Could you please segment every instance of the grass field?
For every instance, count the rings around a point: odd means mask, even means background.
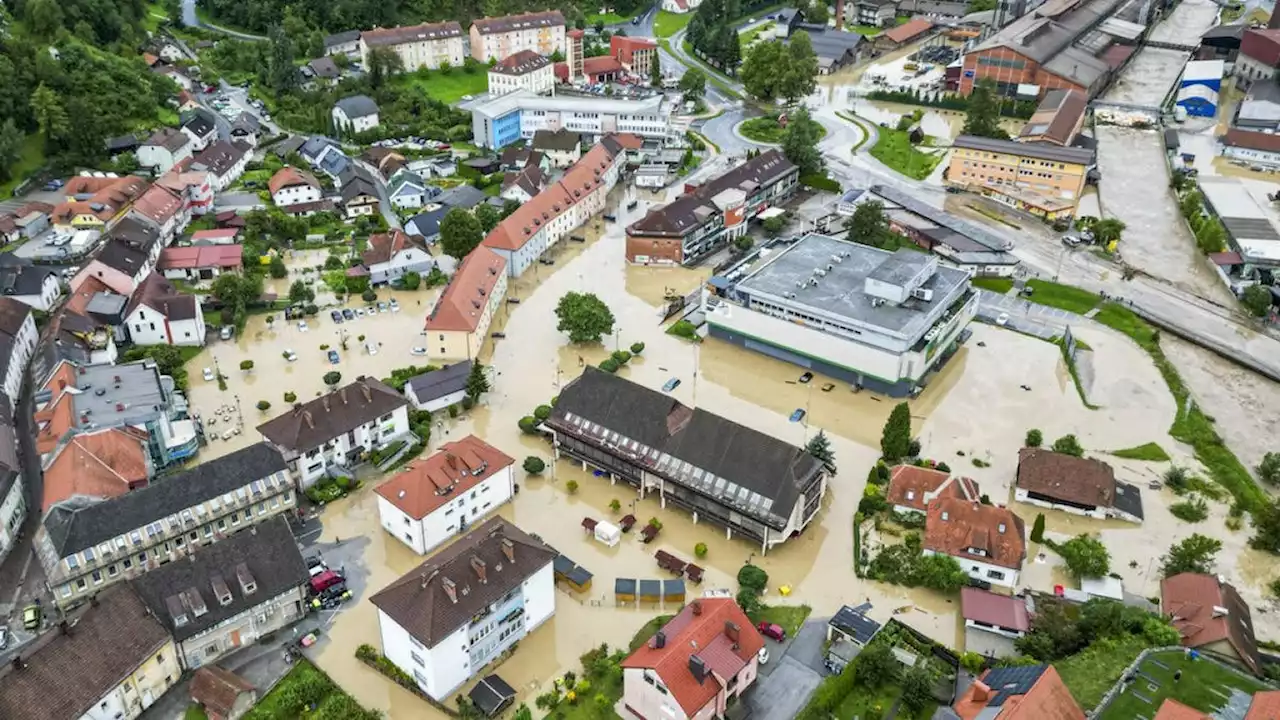
[[[920,151],[911,143],[907,132],[891,128],[880,127],[876,129],[879,138],[869,153],[875,158],[888,167],[902,174],[917,180],[923,180],[930,174],[942,158],[943,153],[929,154]]]
[[[778,124],[776,117],[762,117],[752,118],[743,122],[739,128],[742,135],[757,142],[773,144],[781,144],[786,130]],[[818,138],[820,139],[826,135],[826,129],[814,121],[810,121],[817,129]]]
[[[437,71],[425,73],[421,71],[401,74],[396,77],[396,82],[403,87],[418,89],[426,95],[441,102],[452,104],[461,100],[464,95],[477,95],[487,92],[487,72],[479,70],[473,73],[467,73],[460,69],[454,69],[447,75]]]
[[[779,625],[784,629],[788,637],[793,637],[811,612],[811,607],[807,605],[791,606],[777,605],[775,606],[765,606],[758,612],[750,615],[750,620],[754,623],[767,622]]]
[[[1168,651],[1149,655],[1139,667],[1139,679],[1109,703],[1098,716],[1099,720],[1129,720],[1140,717],[1152,717],[1166,698],[1172,698],[1201,712],[1212,713],[1225,707],[1232,688],[1250,694],[1264,689],[1262,683],[1241,676],[1212,661],[1202,658],[1193,661],[1183,651]],[[1181,679],[1175,683],[1173,676],[1179,668],[1182,672]]]
[[[1088,312],[1098,305],[1100,298],[1097,294],[1074,287],[1037,279],[1027,280],[1027,287],[1033,288],[1033,293],[1029,300],[1039,304],[1057,308],[1082,315]]]
[[[1056,662],[1055,666],[1064,683],[1081,707],[1087,712],[1099,703],[1105,694],[1120,677],[1124,670],[1148,645],[1144,637],[1129,635],[1122,639],[1105,639],[1097,641],[1080,653]],[[1132,715],[1124,720],[1134,720]]]
[[[1166,451],[1153,441],[1139,446],[1112,451],[1111,454],[1119,458],[1156,462],[1168,462],[1170,458]]]
[[[629,651],[633,652],[648,641],[653,635],[675,616],[673,615],[658,615],[646,622],[635,634],[629,646]]]
[[[368,718],[373,714],[362,708],[327,675],[306,659],[301,659],[283,679],[244,716],[248,720],[286,720],[314,715],[321,717]],[[315,712],[308,712],[307,705],[315,704]]]
[[[1003,277],[975,277],[971,282],[972,286],[1000,294],[1004,294],[1008,292],[1012,289],[1014,282],[1011,278]]]
[[[671,13],[666,11],[659,11],[654,21],[654,29],[655,35],[659,38],[668,38],[686,27],[692,19],[694,15],[692,12],[680,14]]]
[[[767,21],[749,30],[739,33],[739,41],[741,46],[745,48],[759,36],[764,32],[772,29],[777,24],[772,21]]]
[[[14,188],[43,165],[45,159],[43,137],[38,134],[27,135],[22,145],[21,152],[14,166],[9,169],[11,179],[0,186],[0,198],[7,198],[12,195]]]

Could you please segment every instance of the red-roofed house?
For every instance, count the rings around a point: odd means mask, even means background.
[[[989,670],[971,684],[954,704],[953,711],[963,720],[971,720],[997,718],[1001,720],[1085,720],[1086,716],[1074,699],[1052,664],[1020,667],[1000,667]]]
[[[1192,573],[1181,573],[1161,580],[1161,613],[1169,617],[1172,624],[1181,633],[1183,646],[1213,651],[1224,657],[1235,659],[1255,673],[1260,673],[1262,667],[1249,606],[1232,585],[1221,581],[1215,575]]]
[[[1276,67],[1280,65],[1280,29],[1272,28],[1246,29],[1241,39],[1240,50],[1233,71],[1239,86],[1246,89],[1256,80],[1263,80],[1269,82],[1276,76]]]
[[[321,185],[314,175],[306,171],[291,167],[285,167],[273,174],[268,183],[268,188],[274,203],[278,206],[287,206],[302,203],[316,202],[321,199],[322,193]]]
[[[877,36],[873,42],[877,49],[886,50],[893,50],[920,39],[933,28],[933,23],[926,19],[918,17],[886,31]]]
[[[652,39],[614,35],[610,41],[610,53],[621,65],[627,71],[639,75],[648,76],[653,58],[657,51],[657,44]]]
[[[602,83],[614,81],[623,72],[622,64],[615,58],[610,56],[584,57],[583,64],[583,71],[588,83]]]
[[[401,277],[408,272],[429,273],[434,263],[422,237],[410,234],[398,229],[393,229],[387,233],[380,233],[369,236],[367,243],[367,249],[362,256],[363,264],[369,275],[371,284],[385,283]]]
[[[930,501],[937,497],[950,497],[971,500],[979,500],[980,494],[977,483],[972,479],[953,476],[946,472],[930,468],[911,465],[898,465],[892,469],[886,493],[886,500],[898,514],[915,513],[924,514]]]
[[[220,228],[216,229],[201,230],[192,234],[191,241],[194,244],[233,244],[238,236],[240,230],[236,228]]]
[[[923,548],[924,554],[943,554],[953,557],[971,578],[1006,588],[1017,587],[1021,568],[1026,555],[1025,525],[1022,519],[1007,508],[957,498],[941,497],[930,502],[927,509]]]
[[[743,694],[756,679],[758,668],[757,654],[764,646],[764,640],[734,600],[729,598],[700,598],[692,601],[651,639],[623,660],[624,687],[623,702],[629,711],[646,720],[703,720],[724,715],[729,699]]]
[[[1280,691],[1263,691],[1254,694],[1251,704],[1244,720],[1275,720],[1280,719]]]
[[[224,271],[239,270],[242,266],[242,246],[238,245],[207,245],[167,248],[161,251],[157,267],[163,274],[165,278],[196,281],[213,279]]]
[[[482,245],[465,257],[425,321],[427,355],[436,360],[473,360],[477,358],[497,309],[504,301],[507,284],[506,261],[491,249]]]
[[[131,215],[143,219],[157,228],[162,245],[168,246],[177,234],[181,233],[191,221],[190,211],[179,194],[157,183],[151,186],[134,204],[130,211]]]
[[[1030,622],[1025,600],[1021,598],[995,594],[975,587],[964,587],[961,592],[962,614],[965,620],[965,650],[989,657],[1005,657],[1015,655],[1014,640],[1025,635],[1030,630]]]
[[[473,435],[445,444],[428,458],[415,461],[376,489],[379,516],[385,530],[420,555],[427,554],[443,543],[461,534],[511,499],[514,492],[514,459]]]

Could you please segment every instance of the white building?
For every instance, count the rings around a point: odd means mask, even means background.
[[[297,204],[318,202],[322,196],[322,186],[313,174],[297,168],[285,167],[275,173],[268,182],[268,187],[275,205],[279,207],[283,207]]]
[[[1025,525],[1021,518],[1007,508],[954,497],[937,497],[928,504],[922,552],[927,555],[942,554],[954,558],[966,574],[974,580],[1012,589],[1017,587],[1022,565],[1026,556]]]
[[[512,498],[514,491],[514,459],[472,435],[446,444],[426,460],[417,460],[377,488],[379,517],[385,530],[420,555],[427,554],[443,543],[465,532]]]
[[[673,105],[661,95],[643,99],[622,99],[560,95],[542,96],[520,89],[474,105],[471,109],[475,142],[482,147],[497,149],[522,139],[531,139],[538,130],[567,130],[584,134],[591,143],[609,133],[633,133],[645,138],[666,142],[680,138],[683,133],[671,123]]]
[[[406,396],[416,409],[434,413],[446,409],[450,406],[461,403],[466,394],[467,381],[473,368],[471,360],[464,360],[411,378],[406,382],[404,391]]]
[[[215,192],[222,192],[232,185],[245,171],[253,148],[241,142],[218,141],[212,144],[194,158],[191,168],[195,170],[209,172],[210,183]]]
[[[420,690],[441,702],[495,658],[549,619],[555,611],[555,586],[553,568],[556,551],[498,516],[480,525],[369,599],[377,609],[383,655],[415,680]]]
[[[25,485],[21,472],[21,466],[18,456],[18,444],[12,423],[9,416],[9,399],[5,398],[0,404],[0,442],[0,563],[6,558],[18,540],[23,524],[27,517],[27,504],[25,498]]]
[[[428,186],[420,176],[407,169],[402,168],[393,175],[388,182],[387,187],[388,199],[393,206],[399,209],[419,208],[425,205],[430,194]],[[431,189],[438,192],[436,188]]]
[[[360,133],[376,128],[379,124],[378,108],[374,100],[364,95],[356,95],[343,98],[336,102],[331,114],[335,128],[355,133]]]
[[[205,342],[206,328],[201,304],[195,295],[181,294],[161,273],[153,272],[138,286],[125,309],[125,322],[130,338],[135,345],[203,346]]]
[[[192,157],[194,146],[190,137],[181,131],[171,128],[163,128],[154,134],[136,150],[137,163],[142,167],[151,169],[157,174],[166,173],[175,165],[185,159]]]
[[[558,9],[498,17],[487,17],[476,20],[470,28],[470,48],[472,57],[483,64],[492,60],[501,61],[519,52],[526,50],[549,57],[557,52],[565,52],[566,21]]]
[[[15,257],[11,265],[0,265],[0,294],[21,302],[35,309],[47,312],[51,310],[63,292],[57,273],[47,267],[38,267]]]
[[[39,336],[31,306],[10,297],[0,296],[0,367],[3,367],[3,391],[13,402],[19,397],[27,367],[35,350]],[[12,412],[12,408],[2,407],[3,412]]]
[[[368,452],[401,439],[409,439],[408,401],[392,388],[373,378],[360,376],[356,381],[293,408],[257,427],[265,440],[281,452],[294,475],[304,489],[326,474],[353,476],[354,468]]]
[[[488,74],[488,90],[490,95],[497,96],[522,89],[538,95],[551,94],[556,82],[553,64],[549,59],[531,50],[522,50],[506,58],[489,69]]]
[[[677,14],[684,14],[693,11],[701,4],[701,0],[662,0],[662,9],[667,12]]]
[[[429,273],[435,263],[420,237],[410,235],[397,228],[387,233],[379,233],[369,236],[366,250],[362,255],[363,264],[369,275],[371,284],[381,284],[400,278],[407,272]]]
[[[400,57],[404,70],[409,73],[420,68],[436,69],[445,63],[457,69],[464,64],[464,35],[460,24],[454,20],[441,23],[368,30],[361,33],[359,39],[359,53],[364,67],[368,68],[369,53],[374,48],[382,47],[391,49]]]

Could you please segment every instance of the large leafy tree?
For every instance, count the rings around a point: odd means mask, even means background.
[[[1009,139],[1009,135],[999,125],[1000,112],[994,82],[989,80],[981,80],[974,87],[969,97],[966,120],[962,130],[962,134],[1001,139]]]
[[[272,28],[269,36],[270,48],[269,60],[266,70],[266,85],[279,94],[285,93],[297,86],[298,70],[294,63],[294,50],[292,42],[282,26],[278,25]]]
[[[769,102],[779,96],[779,80],[784,71],[785,59],[785,49],[780,41],[758,42],[750,49],[742,65],[739,78],[747,92],[755,98]]]
[[[807,32],[802,31],[794,34],[790,39],[786,49],[784,65],[781,69],[778,95],[786,99],[789,104],[793,104],[799,99],[810,95],[815,91],[818,72],[818,61],[812,45],[811,38]]]
[[[1056,547],[1059,554],[1063,558],[1068,570],[1075,578],[1098,577],[1104,577],[1110,570],[1110,554],[1107,548],[1099,539],[1085,534],[1081,534]]]
[[[615,319],[609,307],[595,295],[590,293],[569,292],[562,297],[558,304],[555,312],[558,319],[557,330],[568,334],[571,342],[575,344],[597,342],[603,337],[613,332]]]
[[[851,217],[845,223],[848,233],[846,238],[848,241],[878,247],[882,247],[890,231],[887,217],[885,213],[883,204],[877,200],[863,202],[857,205]]]
[[[686,70],[679,83],[679,89],[686,100],[694,100],[705,95],[707,78],[704,72],[697,68],[690,68]]]
[[[440,224],[440,241],[442,249],[446,254],[460,261],[479,245],[483,238],[482,228],[478,219],[470,212],[461,208],[453,208],[445,216]]]
[[[801,175],[821,173],[824,166],[824,159],[817,146],[819,139],[819,125],[811,119],[808,109],[802,106],[798,108],[791,117],[782,138],[782,151],[790,161],[800,168]]]
[[[1221,550],[1222,544],[1219,540],[1198,534],[1194,534],[1184,540],[1173,545],[1162,559],[1161,572],[1164,577],[1186,572],[1207,574],[1213,571],[1217,553]]]

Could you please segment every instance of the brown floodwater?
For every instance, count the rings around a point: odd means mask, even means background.
[[[616,577],[663,578],[652,556],[659,549],[692,560],[694,544],[707,543],[705,582],[691,591],[736,587],[735,573],[748,559],[770,573],[766,602],[811,605],[815,617],[828,617],[844,604],[873,603],[872,616],[883,622],[893,615],[948,645],[963,645],[957,598],[856,579],[852,565],[852,519],[869,468],[877,459],[880,430],[896,400],[849,390],[846,385],[818,376],[806,385],[796,382],[803,369],[711,339],[697,344],[666,334],[657,314],[664,297],[688,293],[707,279],[708,270],[628,267],[621,229],[634,218],[623,215],[617,224],[587,227],[587,243],[567,243],[553,250],[554,267],[537,266],[509,286],[519,305],[506,304],[495,324],[507,337],[488,343],[482,355],[494,368],[493,388],[479,408],[436,425],[432,446],[472,432],[518,459],[531,454],[551,460],[547,442],[519,433],[517,421],[579,374],[584,363],[597,363],[616,347],[644,341],[646,350],[620,374],[654,389],[673,377],[683,380],[674,396],[795,444],[803,443],[821,428],[829,434],[839,467],[818,519],[803,535],[760,558],[756,546],[647,498],[633,509],[639,519],[661,518],[664,530],[652,545],[642,545],[634,535],[610,549],[583,535],[581,518],[611,519],[610,500],[617,499],[629,513],[635,491],[593,476],[567,461],[554,464],[542,478],[520,478],[520,495],[499,512],[527,531],[535,533],[595,575],[593,589],[583,596],[560,590],[555,617],[524,640],[498,670],[528,704],[562,672],[577,668],[579,655],[602,642],[621,647],[647,618],[676,608],[615,606],[611,588]],[[1174,406],[1156,370],[1142,352],[1111,331],[1082,327],[1077,333],[1094,348],[1093,400],[1101,410],[1083,408],[1054,345],[977,323],[971,339],[912,404],[913,428],[929,455],[978,480],[995,502],[1009,502],[1018,449],[1028,428],[1038,427],[1048,439],[1074,432],[1092,453],[1155,441],[1182,458],[1187,452],[1166,436]],[[190,364],[192,406],[207,415],[238,400],[248,429],[229,440],[215,440],[200,454],[203,460],[258,439],[252,428],[284,407],[282,392],[293,391],[303,400],[321,391],[329,365],[319,344],[339,345],[339,330],[351,336],[338,368],[346,381],[360,374],[387,376],[392,369],[425,361],[410,354],[438,291],[379,293],[380,299],[398,298],[400,313],[380,313],[334,327],[325,309],[303,333],[294,324],[251,318],[243,338],[216,343]],[[1218,521],[1189,526],[1167,515],[1167,497],[1147,494],[1147,522],[1141,527],[1047,513],[1050,533],[1101,532],[1134,593],[1152,594],[1149,558],[1192,530],[1225,536],[1220,565],[1251,574],[1242,592],[1264,583],[1272,571],[1259,559],[1247,559],[1244,533],[1229,534]],[[437,717],[437,711],[354,660],[355,647],[377,640],[376,613],[365,597],[336,615],[313,657],[362,703],[396,718]],[[422,561],[380,529],[373,492],[377,479],[322,512],[323,541],[339,537],[364,544],[370,595]],[[615,313],[617,333],[598,344],[577,348],[555,329],[554,304],[567,291],[595,292]],[[1050,552],[1041,564],[1030,554],[1026,581],[1044,591],[1064,580]],[[1144,485],[1154,470],[1145,463],[1114,462],[1121,477]],[[273,285],[282,293],[303,267],[322,263],[325,254],[301,254],[289,262],[298,273]],[[216,359],[229,381],[226,393],[199,376]],[[381,345],[372,357],[355,338],[362,334]],[[807,408],[806,423],[790,423],[787,417],[797,408]],[[213,432],[235,425],[234,411],[214,426]],[[251,373],[237,370],[241,359],[255,360]],[[265,398],[273,409],[261,414],[253,406]],[[1018,507],[1029,527],[1036,510]],[[288,363],[279,354],[295,349],[298,361]],[[580,483],[575,495],[565,490],[570,479]],[[1259,617],[1259,634],[1275,630]]]

